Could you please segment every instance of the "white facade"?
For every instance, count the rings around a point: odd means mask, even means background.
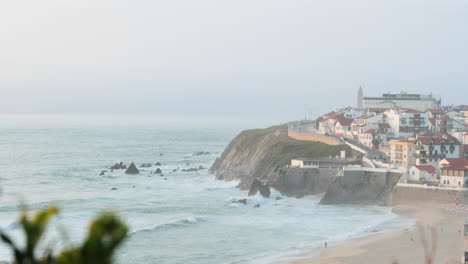
[[[384,112],[387,116],[387,122],[391,129],[391,133],[395,138],[402,137],[412,137],[416,134],[424,133],[428,130],[429,126],[429,122],[428,115],[422,112],[415,112],[410,110],[400,109],[391,109]]]
[[[440,185],[442,186],[453,187],[457,188],[461,188],[464,186],[464,182],[466,182],[467,178],[467,177],[450,176],[442,175],[441,174]]]
[[[431,173],[425,170],[424,170],[417,168],[419,167],[413,166],[409,169],[409,172],[407,176],[408,180],[416,181],[427,180],[437,180],[437,172],[435,172]]]
[[[402,92],[399,94],[383,94],[382,97],[364,97],[364,108],[377,109],[404,108],[414,109],[421,111],[425,111],[426,109],[439,108],[441,104],[440,98],[432,95],[412,94]]]
[[[313,161],[297,159],[293,159],[292,161],[291,159],[291,163],[290,167],[293,168],[319,168],[319,164],[318,161]]]

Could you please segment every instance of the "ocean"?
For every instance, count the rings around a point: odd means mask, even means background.
[[[21,118],[10,117],[0,119],[0,184],[2,191],[0,199],[0,228],[22,244],[22,234],[16,222],[23,206],[32,211],[54,204],[60,207],[60,215],[54,219],[41,246],[45,248],[59,249],[80,242],[84,237],[89,221],[101,211],[115,210],[130,226],[129,236],[116,255],[117,263],[161,264],[252,263],[270,263],[305,249],[323,246],[325,240],[331,246],[340,242],[378,230],[382,231],[385,225],[398,221],[399,217],[388,208],[373,206],[349,206],[319,205],[320,196],[309,196],[299,199],[286,197],[273,190],[270,200],[258,196],[248,197],[246,192],[236,188],[236,182],[219,181],[205,169],[197,172],[182,172],[181,170],[202,166],[208,169],[230,141],[244,127],[233,125],[169,122],[165,120],[147,122],[143,120],[133,122],[117,119],[107,122],[60,118]],[[121,161],[127,164],[134,162],[138,167],[143,163],[153,163],[152,168],[140,168],[141,174],[128,176],[119,170],[99,176],[100,172]],[[0,249],[0,260],[11,260],[10,252],[1,244]],[[163,171],[164,177],[150,173],[159,167]],[[248,204],[235,203],[236,200],[245,198]],[[201,155],[194,155],[198,152],[208,152]],[[162,166],[153,166],[158,161]]]

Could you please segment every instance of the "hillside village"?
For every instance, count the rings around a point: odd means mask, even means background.
[[[440,97],[429,94],[412,94],[404,92],[393,94],[388,93],[377,97],[364,97],[362,87],[358,92],[358,97],[356,107],[348,107],[335,110],[325,114],[316,119],[290,123],[289,130],[295,136],[299,135],[304,140],[308,137],[336,139],[365,154],[364,159],[365,167],[377,170],[381,169],[394,170],[401,172],[403,176],[399,183],[408,184],[435,186],[456,189],[468,187],[468,105],[450,106],[444,106]],[[291,166],[302,167],[318,166],[317,162],[305,159],[292,160]],[[356,168],[349,167],[344,169],[351,170]]]

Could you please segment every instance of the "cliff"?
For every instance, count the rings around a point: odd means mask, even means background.
[[[286,194],[295,196],[299,196],[316,192],[324,192],[327,186],[326,181],[323,185],[319,178],[313,179],[317,173],[312,172],[294,176],[296,180],[292,180],[291,184],[284,177],[288,172],[279,170],[290,163],[290,159],[301,157],[310,158],[328,156],[338,156],[341,150],[346,150],[348,156],[352,153],[351,149],[344,145],[332,146],[318,142],[302,141],[290,138],[287,133],[287,125],[281,125],[263,129],[257,129],[244,131],[234,138],[219,158],[214,163],[210,170],[218,179],[225,180],[240,180],[239,188],[248,189],[253,181],[257,179]],[[308,187],[304,189],[304,182]]]

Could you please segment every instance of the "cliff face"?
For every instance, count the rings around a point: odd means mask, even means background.
[[[284,178],[287,172],[279,170],[289,164],[291,159],[295,158],[304,157],[309,158],[327,156],[338,156],[341,150],[347,150],[347,154],[351,155],[351,150],[345,145],[332,146],[317,142],[303,141],[292,139],[287,136],[287,125],[281,125],[268,128],[243,131],[230,143],[222,154],[214,163],[210,170],[218,179],[225,180],[239,180],[241,189],[247,189],[254,180],[258,179],[278,190],[290,195],[299,196],[320,190],[322,192],[326,190],[318,187],[314,189],[314,186],[323,186],[328,184],[321,184],[319,178],[315,181],[313,172],[308,175],[296,176],[296,181],[293,180],[290,185]],[[309,187],[304,190],[304,183],[308,183]]]

